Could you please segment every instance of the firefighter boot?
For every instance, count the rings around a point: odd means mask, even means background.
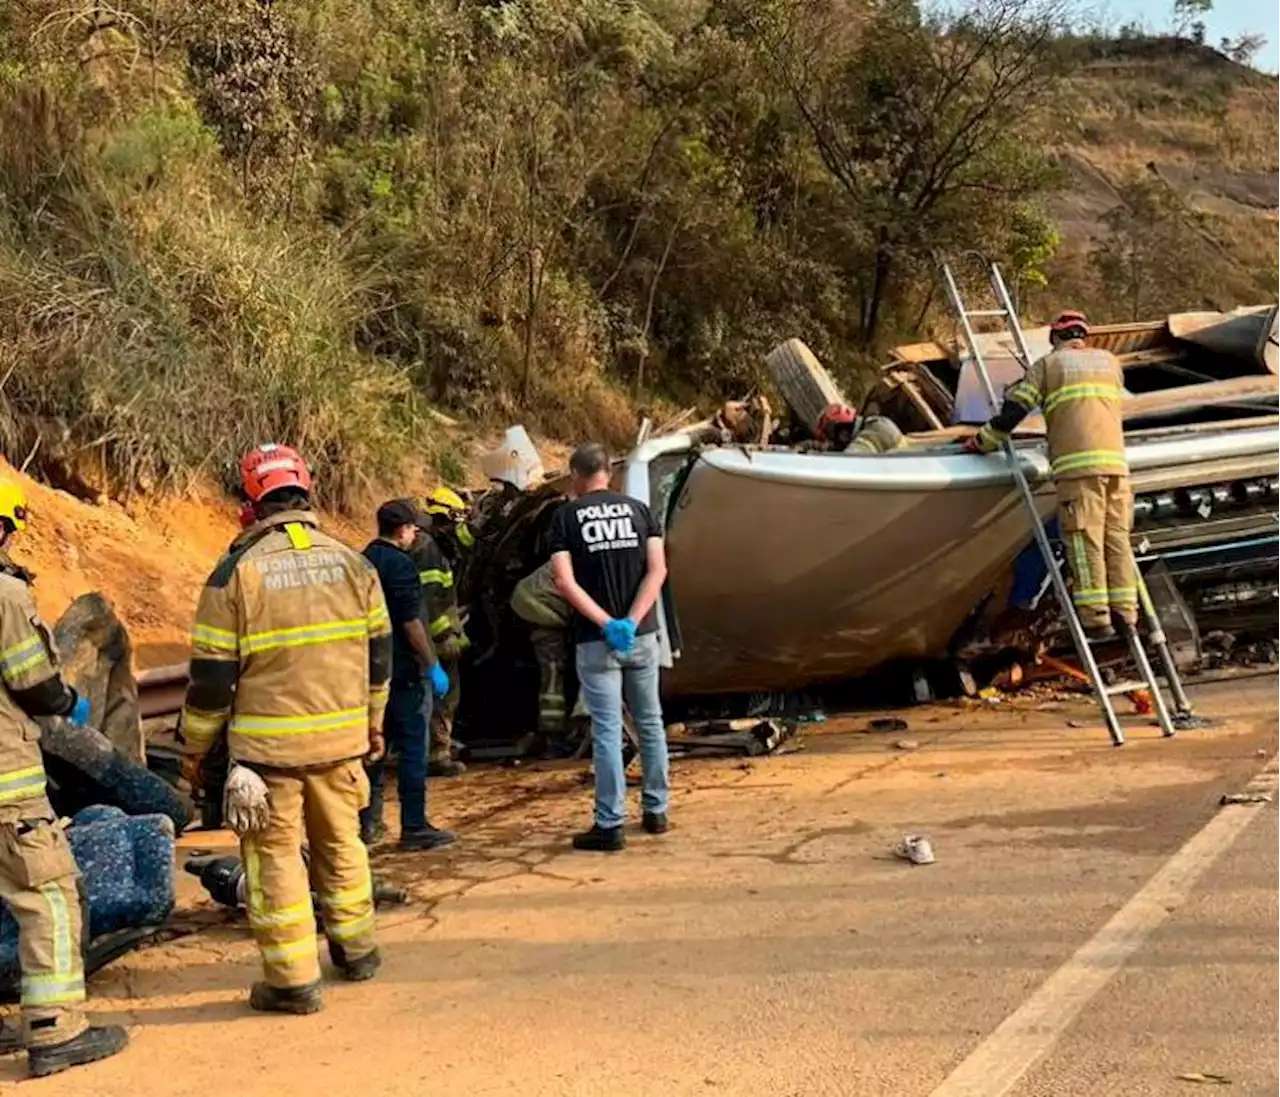
[[[322,1007],[322,1001],[319,982],[297,987],[278,988],[262,981],[253,983],[250,998],[250,1007],[258,1011],[305,1015],[318,1012]]]
[[[111,1057],[124,1050],[128,1042],[128,1035],[122,1027],[116,1026],[89,1027],[72,1039],[61,1043],[30,1047],[28,1053],[29,1072],[32,1077],[44,1077],[72,1067],[91,1063]]]
[[[381,965],[380,954],[376,948],[365,955],[353,960],[348,959],[344,948],[339,943],[331,941],[329,945],[330,957],[336,972],[342,979],[352,982],[366,981],[373,978]]]
[[[23,1049],[25,1045],[21,1025],[13,1023],[6,1019],[0,1023],[0,1056],[12,1054]]]

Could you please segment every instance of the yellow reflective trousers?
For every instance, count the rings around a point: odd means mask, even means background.
[[[367,850],[359,837],[359,812],[369,802],[369,781],[360,759],[326,766],[294,770],[259,769],[270,793],[271,817],[267,830],[241,840],[250,926],[262,957],[265,981],[280,988],[308,986],[320,979],[315,916],[310,895],[313,885],[321,910],[327,939],[338,946],[349,963],[375,950],[375,918]],[[309,846],[310,880],[300,852],[304,842]]]
[[[81,1006],[86,995],[81,943],[82,919],[78,885],[79,874],[64,832],[49,820],[34,820],[0,824],[0,898],[12,913],[19,930],[19,958],[21,969],[21,1008],[24,1042],[27,1047],[58,1044],[79,1036],[88,1025]]]
[[[1072,599],[1085,627],[1107,626],[1112,614],[1131,625],[1136,624],[1138,600],[1136,570],[1130,539],[1133,522],[1133,495],[1128,477],[1105,475],[1061,480],[1057,482],[1060,527],[1073,584]]]

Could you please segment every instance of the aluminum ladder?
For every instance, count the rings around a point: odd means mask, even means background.
[[[1030,518],[1032,530],[1075,645],[1114,746],[1124,745],[1124,735],[1111,698],[1143,688],[1149,692],[1159,727],[1165,737],[1172,737],[1178,727],[1195,726],[1197,722],[1180,680],[1159,616],[1135,561],[1139,600],[1151,644],[1156,650],[1177,714],[1171,716],[1137,628],[1127,627],[1122,630],[1141,679],[1108,684],[1102,676],[1089,639],[1073,603],[1065,579],[1036,506],[1030,484],[1010,439],[1001,444],[1022,502]],[[939,260],[946,293],[963,331],[968,348],[994,413],[1000,406],[971,322],[978,319],[1001,319],[1012,338],[1015,352],[1025,370],[1032,360],[1013,302],[997,264],[984,259],[997,308],[973,311],[966,308],[950,264]]]

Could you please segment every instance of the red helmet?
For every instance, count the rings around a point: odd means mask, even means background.
[[[245,454],[240,465],[242,489],[249,502],[255,504],[271,493],[286,488],[296,488],[306,493],[311,492],[311,475],[303,458],[291,447],[270,443],[264,443]]]
[[[840,404],[831,404],[821,414],[818,421],[816,433],[817,440],[824,442],[828,440],[828,434],[831,428],[840,425],[853,425],[856,421],[856,412],[854,408],[848,405]]]
[[[1065,335],[1074,332],[1079,333],[1071,337],[1082,338],[1089,336],[1089,329],[1087,319],[1084,313],[1073,310],[1066,310],[1050,325],[1051,333]]]

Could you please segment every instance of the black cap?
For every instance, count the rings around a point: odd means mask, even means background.
[[[421,514],[412,499],[396,499],[383,503],[377,511],[377,521],[380,528],[396,528],[417,523]]]

